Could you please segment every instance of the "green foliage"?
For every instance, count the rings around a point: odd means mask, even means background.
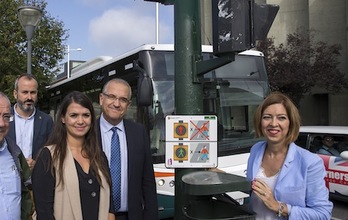
[[[276,46],[274,43],[274,38],[269,38],[258,43],[257,49],[263,52],[265,56],[271,91],[280,91],[290,96],[294,102],[298,105],[303,96],[310,93],[313,87],[317,87],[325,89],[328,93],[337,93],[341,92],[343,88],[347,88],[348,84],[345,74],[340,71],[338,67],[339,64],[338,59],[340,56],[341,45],[335,44],[329,45],[328,43],[314,40],[313,34],[309,34],[304,32],[299,31],[293,34],[288,34],[286,44],[280,44]]]
[[[27,41],[26,34],[19,21],[17,13],[18,7],[25,5],[36,6],[43,10],[43,15],[39,24],[34,33],[32,41],[32,74],[37,77],[39,84],[39,103],[48,103],[45,99],[47,91],[46,87],[49,83],[55,73],[53,70],[64,57],[65,49],[65,42],[68,37],[68,30],[64,29],[63,22],[52,17],[46,10],[47,3],[43,0],[28,0],[24,2],[15,0],[0,0],[0,20],[1,24],[0,35],[0,90],[6,93],[13,102],[13,96],[14,82],[17,76],[27,71]]]

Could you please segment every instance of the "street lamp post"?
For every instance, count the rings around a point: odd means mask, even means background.
[[[27,73],[30,74],[32,73],[31,68],[31,56],[32,48],[31,41],[33,37],[34,33],[34,31],[39,23],[42,15],[42,10],[34,6],[22,6],[18,8],[18,14],[19,20],[22,26],[26,33],[27,41],[27,69]]]
[[[71,77],[70,76],[70,51],[82,51],[82,50],[81,48],[71,49],[69,45],[67,45],[67,78]]]

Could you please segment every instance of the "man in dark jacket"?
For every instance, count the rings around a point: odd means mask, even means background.
[[[53,121],[51,116],[35,108],[35,106],[38,100],[38,83],[34,76],[30,74],[22,74],[16,79],[13,93],[16,103],[12,109],[13,120],[10,124],[10,129],[8,133],[8,137],[12,138],[21,149],[25,157],[30,168],[32,169],[35,164],[35,160],[40,150],[46,142],[53,126]]]
[[[98,125],[103,149],[109,161],[112,180],[113,180],[113,186],[112,190],[114,202],[114,209],[117,220],[158,220],[158,210],[156,190],[152,158],[150,148],[150,142],[144,126],[138,123],[135,123],[130,120],[124,119],[127,110],[131,103],[131,86],[124,80],[115,78],[105,84],[99,99],[102,110],[102,114],[97,124]],[[117,177],[117,172],[112,171],[113,163],[119,162],[120,173],[120,177]],[[118,145],[112,143],[115,136],[118,136]],[[117,147],[120,153],[117,155],[112,153]]]
[[[9,130],[10,123],[13,119],[10,108],[11,106],[9,99],[4,93],[0,92],[0,162],[1,166],[0,179],[0,184],[2,189],[0,199],[0,219],[17,219],[28,220],[32,212],[32,202],[30,192],[28,188],[31,182],[30,177],[30,170],[25,158],[19,147],[18,147],[14,141],[6,137]]]

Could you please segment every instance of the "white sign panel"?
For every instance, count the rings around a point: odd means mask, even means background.
[[[217,117],[213,115],[170,115],[166,117],[166,153],[165,157],[166,161],[165,163],[167,168],[208,168],[217,167]]]

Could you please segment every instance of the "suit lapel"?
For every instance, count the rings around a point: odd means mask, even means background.
[[[255,160],[253,166],[252,165],[253,170],[252,173],[253,171],[252,177],[255,178],[261,166],[262,158],[263,157],[266,146],[266,142],[261,142],[259,147],[262,148],[258,151],[258,155],[255,156]]]
[[[289,147],[288,152],[285,159],[284,163],[280,171],[277,183],[278,183],[288,174],[291,167],[292,162],[294,159],[295,154],[296,152],[296,148],[294,144],[295,143],[291,143]]]
[[[11,113],[13,116],[13,120],[14,121],[10,122],[10,126],[8,134],[9,138],[10,137],[16,142],[15,127],[15,115],[13,107],[11,109]]]
[[[134,142],[134,137],[136,136],[133,136],[132,128],[131,127],[129,122],[128,124],[128,121],[124,119],[123,121],[124,123],[125,132],[127,147],[128,167],[128,175],[127,173],[128,179],[130,179],[130,175],[132,168],[132,164],[131,162],[133,158],[132,157],[134,156],[131,156],[135,153],[137,153],[133,151],[135,143]],[[129,138],[129,137],[133,137],[133,138]]]
[[[11,123],[10,121],[10,125],[9,132],[7,133],[11,134],[9,136],[16,142],[15,127],[15,121],[14,119]]]
[[[35,140],[37,140],[40,128],[42,125],[42,116],[38,112],[36,109],[36,112],[34,116],[34,122],[33,139],[33,151],[34,153],[34,148],[36,145]]]

